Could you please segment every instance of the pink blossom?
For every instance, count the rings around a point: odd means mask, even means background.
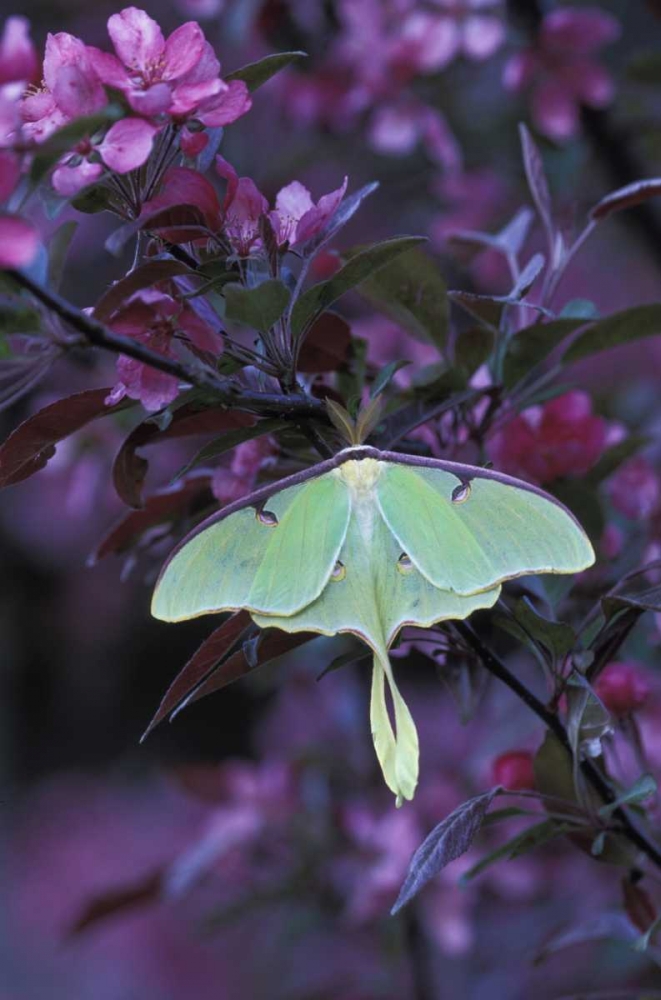
[[[0,212],[0,268],[18,268],[28,265],[36,255],[39,244],[39,235],[32,224],[15,214]],[[13,192],[20,177],[20,162],[16,154],[8,150],[0,150],[0,203],[7,201]]]
[[[614,507],[628,518],[638,520],[648,518],[658,506],[661,499],[661,484],[658,474],[644,456],[638,455],[630,459],[621,466],[611,478],[609,485],[609,494]]]
[[[177,341],[182,341],[198,351],[207,352],[215,356],[222,351],[222,341],[198,316],[188,305],[180,303],[169,295],[155,290],[144,290],[132,297],[112,318],[109,325],[118,333],[133,338],[164,357],[175,358],[177,354],[175,347]],[[114,403],[126,396],[139,400],[148,411],[156,411],[174,400],[179,393],[179,382],[177,378],[127,356],[120,356],[117,363],[119,379],[107,401]]]
[[[298,181],[294,181],[279,191],[276,197],[275,210],[269,214],[279,245],[287,244],[293,246],[304,242],[319,233],[336,210],[343,198],[349,179],[345,177],[342,185],[334,191],[320,197],[319,201],[315,204],[308,189]]]
[[[233,167],[219,155],[216,159],[216,168],[219,174],[227,180],[227,188],[223,206],[223,231],[237,254],[247,257],[259,237],[259,219],[270,210],[267,201],[250,178],[239,178]]]
[[[547,483],[561,477],[585,474],[595,463],[603,452],[606,436],[606,423],[601,417],[592,413],[591,400],[586,393],[577,390],[566,393],[541,407],[529,408],[517,416],[493,437],[489,445],[489,455],[500,470],[540,484]]]
[[[392,57],[396,63],[410,63],[421,73],[438,72],[458,56],[464,54],[468,59],[483,60],[493,55],[505,39],[505,27],[499,11],[501,0],[434,0],[436,6],[442,8],[438,13],[416,9],[403,19],[400,31],[394,44]]]
[[[498,756],[492,763],[492,779],[494,785],[500,785],[509,790],[518,790],[533,789],[535,785],[535,777],[533,763],[533,754],[527,750],[516,750],[507,752]]]
[[[81,40],[67,33],[58,33],[47,37],[43,67],[44,84],[40,89],[28,93],[21,104],[26,134],[38,142],[42,142],[58,129],[74,118],[92,114],[107,104],[106,94],[96,74],[89,51]]]
[[[93,49],[95,69],[103,83],[123,92],[133,110],[143,116],[150,117],[166,113],[178,120],[185,120],[195,113],[205,124],[213,127],[231,123],[250,109],[251,101],[246,86],[241,80],[227,83],[220,78],[220,64],[199,25],[191,21],[177,28],[166,40],[158,24],[144,11],[134,7],[128,7],[108,19],[108,31],[114,46],[116,56]]]
[[[646,676],[644,671],[638,664],[630,662],[611,662],[599,676],[595,684],[595,691],[606,707],[615,717],[622,717],[628,715],[633,711],[640,709],[648,700],[652,692],[650,683]]]
[[[25,17],[14,16],[7,19],[0,41],[0,86],[15,81],[30,82],[38,76],[38,57],[34,46],[29,37],[29,23]]]
[[[100,141],[94,142],[87,138],[80,141],[70,155],[64,157],[54,172],[52,180],[54,189],[62,196],[67,197],[74,195],[83,188],[99,179],[103,171],[102,163],[111,170],[119,174],[126,173],[143,165],[150,155],[154,137],[159,129],[141,118],[127,118],[113,124]]]
[[[611,77],[594,59],[594,54],[599,48],[616,40],[621,32],[619,22],[611,15],[596,8],[569,9],[561,8],[553,11],[544,18],[535,45],[523,50],[511,57],[504,69],[503,82],[507,89],[515,91],[531,90],[531,114],[537,129],[552,139],[562,143],[578,133],[581,107],[603,108],[612,102],[614,87]]]
[[[271,461],[276,453],[275,443],[270,436],[264,436],[241,444],[235,449],[230,468],[220,467],[215,471],[212,481],[212,490],[215,496],[221,503],[226,504],[238,499],[250,492],[254,487],[260,470]]]
[[[0,212],[0,268],[20,268],[30,264],[37,252],[39,244],[39,236],[35,228],[30,223],[19,216]]]
[[[423,104],[415,98],[407,97],[394,102],[383,105],[375,111],[370,121],[368,137],[371,146],[380,153],[399,156],[409,156],[421,142],[430,158],[450,172],[459,171],[461,164],[461,150],[444,117],[440,112]]]

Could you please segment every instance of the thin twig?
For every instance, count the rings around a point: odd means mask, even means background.
[[[474,630],[463,621],[453,623],[454,628],[465,642],[479,657],[484,667],[514,692],[544,723],[555,736],[568,753],[572,753],[571,745],[566,729],[556,714],[549,709],[487,648]],[[612,812],[612,818],[621,825],[620,833],[643,852],[657,867],[661,869],[661,849],[643,833],[625,809],[619,807]],[[600,795],[606,804],[616,801],[616,795],[606,778],[591,759],[585,759],[578,764],[584,776],[589,783]]]
[[[323,402],[305,394],[300,393],[288,395],[251,390],[221,377],[209,367],[186,364],[153,351],[138,341],[116,333],[54,292],[43,287],[21,272],[9,271],[10,276],[49,309],[81,334],[92,345],[116,354],[123,354],[175,377],[186,383],[207,391],[215,397],[219,403],[239,409],[292,418],[315,418],[324,422],[328,420]]]

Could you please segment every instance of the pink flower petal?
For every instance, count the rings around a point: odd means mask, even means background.
[[[430,158],[451,173],[461,170],[462,165],[462,155],[459,143],[449,127],[445,117],[437,110],[430,108],[426,110],[423,122],[422,137],[426,151]]]
[[[209,42],[205,41],[201,56],[190,70],[184,76],[179,78],[179,85],[192,85],[210,81],[220,76],[220,63],[213,48]]]
[[[36,254],[39,247],[39,236],[37,230],[27,221],[16,215],[0,214],[0,268],[20,268],[30,264]]]
[[[401,44],[406,47],[409,57],[408,61],[420,72],[435,72],[445,67],[458,55],[461,44],[461,36],[458,24],[454,18],[415,11],[405,20],[400,33]],[[397,62],[401,62],[401,55]]]
[[[181,120],[192,117],[200,105],[219,94],[224,93],[227,87],[220,78],[192,84],[188,83],[176,86],[173,92],[170,106],[168,110],[170,115]]]
[[[295,180],[278,192],[275,205],[276,211],[283,220],[290,220],[296,224],[314,205],[309,190],[301,183]]]
[[[206,44],[204,35],[199,25],[192,21],[186,23],[175,30],[166,41],[163,57],[162,79],[175,81],[191,70],[202,57]]]
[[[519,92],[529,87],[541,66],[539,57],[536,51],[532,49],[526,49],[513,55],[506,63],[503,71],[502,82],[506,90]]]
[[[504,22],[497,17],[481,16],[471,16],[465,22],[463,28],[463,51],[467,57],[477,60],[482,60],[488,58],[495,53],[505,40],[506,34]]]
[[[126,69],[116,56],[93,47],[88,46],[89,57],[95,71],[101,82],[109,86],[122,91],[131,89],[132,82]]]
[[[25,17],[13,16],[7,19],[0,42],[0,85],[14,81],[33,81],[38,75],[39,67],[37,53],[29,37],[29,23]]]
[[[56,192],[64,197],[71,197],[90,184],[98,180],[103,170],[101,163],[92,163],[84,158],[78,166],[61,165],[53,172],[52,185]]]
[[[91,114],[103,107],[108,102],[105,93],[97,78],[93,75],[88,67],[73,65],[67,65],[57,71],[52,92],[59,109],[70,118]]]
[[[67,123],[68,119],[58,107],[52,94],[42,92],[25,98],[22,102],[21,111],[25,123],[24,131],[27,136],[38,143],[45,141],[52,133]]]
[[[147,161],[151,151],[154,137],[159,129],[142,119],[134,118],[126,118],[114,124],[107,133],[98,149],[106,166],[120,174],[138,168]]]
[[[551,49],[565,55],[568,51],[574,54],[582,54],[592,52],[601,47],[618,39],[621,32],[620,22],[611,15],[597,8],[557,8],[544,18],[540,34],[540,41],[543,48]]]
[[[420,138],[421,126],[417,109],[413,109],[408,105],[387,105],[377,109],[372,119],[369,130],[369,140],[372,147],[379,152],[389,155],[406,156],[414,150]]]
[[[294,244],[298,244],[304,242],[321,231],[336,210],[343,198],[348,184],[348,178],[345,177],[342,185],[336,190],[321,197],[316,206],[312,206],[301,218],[296,229]]]
[[[248,112],[252,106],[252,100],[246,84],[242,81],[235,80],[227,82],[227,89],[211,99],[200,108],[197,116],[207,127],[222,127],[232,123]]]
[[[86,60],[86,48],[84,43],[76,37],[64,32],[54,34],[50,33],[47,35],[43,65],[43,78],[47,88],[53,93],[57,82],[57,73],[65,66],[82,65]]]
[[[165,48],[165,41],[159,25],[144,11],[131,6],[108,18],[108,31],[118,56],[127,67],[134,70],[147,72],[160,60]]]
[[[149,117],[165,113],[170,109],[172,94],[170,84],[163,82],[159,82],[146,89],[136,87],[127,92],[128,100],[131,108],[139,114]]]
[[[562,142],[567,141],[577,134],[579,126],[579,108],[574,95],[571,90],[556,79],[550,78],[537,87],[532,96],[531,107],[532,118],[539,131],[555,141]]]
[[[14,190],[18,182],[20,175],[20,162],[18,156],[9,150],[2,150],[0,153],[0,202],[6,201]]]
[[[581,59],[568,64],[562,71],[561,76],[563,82],[571,88],[581,102],[591,107],[600,108],[608,106],[614,98],[615,90],[613,81],[609,73],[595,62],[587,59]]]

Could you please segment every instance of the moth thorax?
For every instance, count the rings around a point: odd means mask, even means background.
[[[373,492],[376,483],[381,475],[383,463],[375,459],[367,458],[360,461],[350,460],[342,464],[337,471],[339,475],[347,485],[355,499],[359,500],[364,499]]]

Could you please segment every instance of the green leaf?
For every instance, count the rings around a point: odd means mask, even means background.
[[[77,118],[60,128],[38,147],[38,151],[34,157],[30,171],[30,182],[35,186],[64,154],[71,151],[76,144],[85,137],[93,135],[102,129],[123,117],[124,111],[117,105],[110,104],[94,114]]]
[[[246,288],[237,283],[225,285],[222,292],[226,303],[226,318],[242,324],[262,333],[267,333],[282,316],[290,301],[290,292],[281,281],[268,280],[252,288]]]
[[[545,844],[550,841],[571,831],[574,827],[568,823],[560,823],[552,818],[547,818],[521,832],[487,855],[462,875],[460,881],[465,884],[474,878],[493,864],[504,859],[510,860]]]
[[[79,224],[75,221],[68,221],[59,226],[51,238],[48,245],[48,286],[57,292],[60,287],[69,250]]]
[[[399,237],[376,244],[361,251],[350,258],[344,266],[329,279],[310,288],[300,297],[293,309],[292,322],[293,333],[298,336],[310,325],[313,320],[344,294],[364,282],[376,272],[409,250],[425,241],[425,237]]]
[[[307,53],[300,51],[288,51],[267,56],[262,59],[244,66],[224,76],[227,81],[240,80],[246,83],[249,90],[253,92],[263,85],[276,74],[293,63],[307,58]]]
[[[506,387],[510,388],[530,373],[531,369],[545,359],[551,351],[555,348],[569,335],[585,324],[583,319],[566,318],[554,320],[544,324],[538,323],[520,330],[509,342],[508,352],[505,358],[503,368],[503,380]]]
[[[482,326],[474,326],[464,331],[458,336],[455,346],[455,362],[457,366],[464,369],[467,375],[471,375],[487,361],[491,355],[494,347],[494,336],[492,331]]]
[[[599,815],[604,819],[609,819],[616,810],[622,806],[629,804],[639,803],[649,798],[655,794],[657,790],[657,784],[653,776],[649,773],[645,773],[639,777],[633,785],[626,791],[617,797],[615,801],[603,805],[599,810]]]
[[[384,391],[389,385],[397,372],[411,363],[405,360],[397,360],[390,363],[381,369],[373,383],[371,389],[371,397],[374,398]]]
[[[278,418],[263,419],[254,425],[239,428],[221,435],[206,445],[188,462],[179,470],[173,478],[173,482],[179,479],[192,469],[213,460],[242,443],[270,433],[274,433],[289,426],[288,422]]]
[[[389,315],[399,324],[419,340],[430,342],[442,350],[445,345],[448,329],[448,305],[446,285],[437,265],[429,256],[420,250],[414,249],[402,255],[384,267],[362,284],[359,292],[374,305]]]
[[[111,210],[115,207],[115,202],[111,190],[101,183],[98,183],[85,188],[70,201],[71,207],[84,214],[96,214],[104,211]]]
[[[576,338],[563,357],[564,363],[572,363],[606,350],[652,336],[661,335],[661,304],[651,304],[634,307],[614,314],[590,325],[583,334]]]
[[[519,599],[514,608],[514,617],[524,628],[528,634],[548,650],[555,659],[559,659],[565,656],[575,646],[576,638],[573,628],[568,624],[547,619],[538,613],[534,608],[528,598]]]

